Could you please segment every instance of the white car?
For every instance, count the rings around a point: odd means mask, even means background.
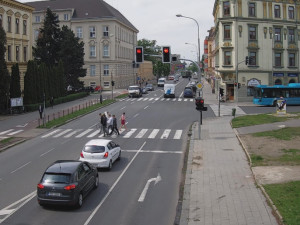
[[[116,160],[120,160],[121,156],[121,150],[120,146],[111,140],[103,139],[93,139],[86,143],[82,150],[80,154],[80,161],[84,161],[88,162],[93,165],[97,168],[106,168],[109,170],[111,169],[113,164]]]

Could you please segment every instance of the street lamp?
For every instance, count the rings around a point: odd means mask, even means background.
[[[200,68],[200,42],[199,29],[199,25],[197,21],[198,20],[196,20],[193,18],[181,15],[182,14],[177,14],[176,17],[181,17],[190,19],[196,22],[198,28],[197,32],[198,30],[198,62]],[[199,71],[199,75],[200,81],[201,83],[201,71]]]

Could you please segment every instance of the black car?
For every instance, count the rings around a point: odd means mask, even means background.
[[[72,205],[79,208],[82,206],[83,200],[92,189],[98,187],[99,178],[97,169],[87,162],[84,162],[72,160],[60,160],[55,162],[47,168],[42,177],[37,187],[37,196],[38,202],[41,206],[49,204]]]

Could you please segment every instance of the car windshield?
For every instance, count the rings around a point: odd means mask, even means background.
[[[85,146],[84,151],[90,153],[101,153],[105,152],[105,148],[104,146],[92,145],[87,145],[89,146]]]
[[[146,87],[152,87],[152,84],[147,84]]]
[[[45,173],[42,180],[42,183],[70,183],[71,175],[72,174],[65,174],[49,173]]]
[[[157,81],[159,82],[164,82],[165,80],[164,79],[160,79],[160,80]]]
[[[140,88],[138,87],[129,87],[129,90],[138,90]]]

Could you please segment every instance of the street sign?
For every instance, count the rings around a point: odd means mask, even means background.
[[[203,87],[202,83],[198,83],[197,86],[197,88],[202,89]]]

